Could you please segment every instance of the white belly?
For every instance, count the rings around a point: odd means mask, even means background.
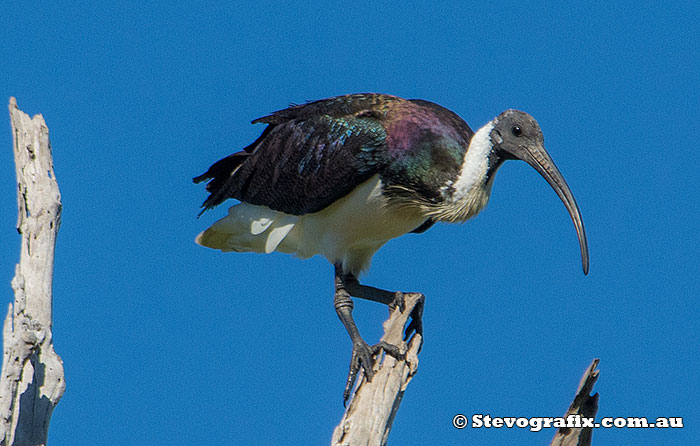
[[[319,212],[300,216],[295,216],[272,210],[263,206],[256,206],[244,203],[231,207],[228,216],[217,222],[197,237],[197,243],[224,251],[283,252],[306,258],[319,254],[324,256],[332,263],[342,263],[344,270],[358,274],[369,267],[372,256],[383,244],[416,228],[424,222],[426,217],[415,211],[389,207],[381,195],[381,183],[378,176],[374,176],[345,197]]]

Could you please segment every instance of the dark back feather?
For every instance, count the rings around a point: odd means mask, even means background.
[[[205,211],[231,198],[295,215],[301,215],[322,210],[374,175],[379,174],[389,194],[405,194],[407,190],[424,200],[437,201],[442,199],[440,186],[456,178],[465,152],[473,132],[459,116],[436,104],[421,100],[408,100],[383,94],[355,94],[325,99],[289,107],[253,121],[268,125],[257,140],[244,149],[213,164],[204,174],[194,178],[195,182],[210,180],[206,188],[211,194],[202,205]]]
[[[206,173],[195,178],[195,182],[210,180],[206,189],[211,193],[203,205],[205,211],[230,198],[257,205],[263,205],[289,214],[298,215],[319,211],[350,192],[354,187],[370,178],[380,167],[381,149],[386,139],[385,129],[369,107],[376,106],[385,95],[353,95],[349,97],[332,98],[291,107],[252,121],[269,124],[260,137],[243,151],[235,153],[213,164]]]

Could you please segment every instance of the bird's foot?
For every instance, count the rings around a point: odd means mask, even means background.
[[[417,303],[413,309],[410,316],[411,320],[405,331],[405,335],[404,340],[407,340],[414,332],[422,337],[423,337],[423,324],[422,320],[424,305],[425,298],[423,294],[419,293],[420,297]]]
[[[423,335],[423,327],[422,318],[424,306],[424,295],[420,293],[420,297],[418,302],[413,309],[410,316],[411,320],[404,333],[404,340],[407,340],[414,332],[417,334]],[[389,305],[390,312],[397,308],[402,314],[405,310],[405,293],[396,291],[394,295],[394,300]]]
[[[382,350],[397,359],[403,359],[404,355],[397,346],[389,344],[382,340],[377,344],[370,346],[361,339],[353,345],[352,356],[350,364],[350,368],[343,396],[344,407],[346,405],[355,382],[360,368],[364,369],[365,377],[369,383],[374,376],[374,357]]]
[[[405,309],[405,296],[403,292],[397,291],[394,293],[394,297],[391,303],[389,303],[388,308],[389,306],[389,311],[392,312],[395,308],[399,308],[400,313],[403,313]]]

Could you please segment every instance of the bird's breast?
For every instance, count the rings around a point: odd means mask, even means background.
[[[355,188],[352,192],[321,211],[300,216],[298,221],[279,247],[279,251],[294,253],[302,257],[309,257],[319,253],[334,263],[340,262],[346,271],[357,274],[368,267],[373,254],[388,241],[411,231],[418,227],[426,220],[426,216],[417,208],[390,206],[383,194],[383,188],[380,177],[376,175]]]

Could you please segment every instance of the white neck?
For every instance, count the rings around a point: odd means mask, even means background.
[[[473,187],[481,185],[483,183],[488,167],[489,155],[493,147],[490,135],[495,123],[491,121],[478,130],[474,135],[471,140],[463,161],[460,174],[456,181],[453,185],[454,191],[452,198],[454,202],[461,201]]]

